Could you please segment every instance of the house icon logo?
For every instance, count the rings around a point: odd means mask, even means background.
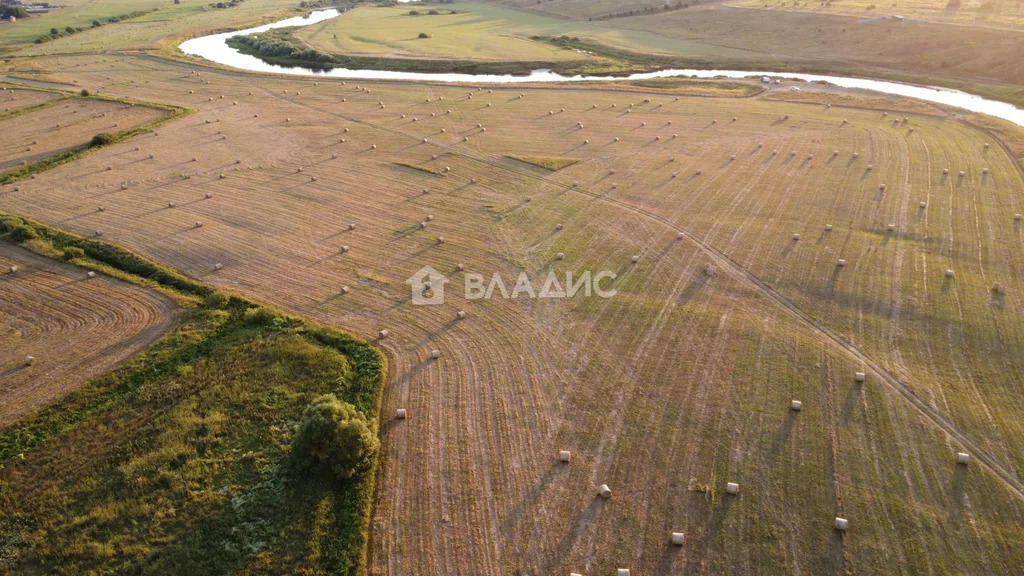
[[[444,285],[449,282],[446,277],[442,274],[428,265],[423,267],[406,280],[406,284],[410,284],[412,304],[416,305],[438,305],[444,303]]]

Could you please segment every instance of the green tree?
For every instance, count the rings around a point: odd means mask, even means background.
[[[304,411],[296,434],[291,445],[291,460],[296,469],[306,471],[327,471],[339,480],[347,480],[371,468],[379,451],[379,441],[374,432],[373,422],[351,405],[340,400],[332,394],[317,397]]]

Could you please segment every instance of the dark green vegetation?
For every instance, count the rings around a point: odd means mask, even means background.
[[[384,358],[368,345],[353,338],[219,292],[125,250],[76,237],[28,220],[0,213],[0,239],[27,229],[33,237],[19,240],[32,250],[167,292],[180,301],[183,311],[179,325],[144,353],[39,412],[0,431],[0,573],[33,574],[131,573],[136,574],[312,573],[357,574],[363,570],[377,452],[364,450],[359,465],[342,480],[317,467],[296,472],[289,463],[294,430],[310,401],[329,393],[349,407],[348,418],[362,425],[361,434],[376,442],[379,391],[387,370]]]
[[[96,134],[89,142],[63,151],[57,154],[0,175],[0,184],[11,183],[74,160],[94,150],[120,142],[137,135],[150,131],[167,122],[192,113],[191,109],[178,106],[95,95],[84,89],[76,92],[46,89],[48,91],[63,94],[64,98],[51,101],[36,105],[15,110],[0,116],[1,119],[61,104],[73,99],[88,99],[129,104],[133,106],[143,106],[167,112],[162,116],[154,121],[139,125],[131,126],[117,132]]]
[[[107,24],[111,24],[129,20],[141,17],[158,10],[155,8],[149,11],[139,10],[117,16],[112,16],[101,19],[94,19],[91,24],[91,28],[97,28]],[[79,32],[83,32],[89,29],[85,27],[75,27],[68,25],[62,31],[52,27],[48,35],[38,37],[35,41],[36,45],[47,41],[75,34]]]
[[[518,156],[510,155],[506,157],[552,171],[557,171],[577,163],[581,160],[573,158],[542,156]]]

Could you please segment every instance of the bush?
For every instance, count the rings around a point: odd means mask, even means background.
[[[80,94],[82,97],[86,97],[90,96],[90,92],[86,89],[82,89],[80,92]]]
[[[63,259],[67,261],[85,257],[85,253],[83,249],[78,247],[70,246],[63,249],[62,254]]]
[[[10,235],[11,240],[17,243],[22,243],[26,241],[38,238],[38,235],[34,229],[24,224],[17,225],[11,230]]]
[[[283,325],[284,320],[278,312],[268,307],[260,306],[253,308],[247,309],[244,314],[244,321],[248,324],[254,326],[278,326]]]
[[[230,300],[230,297],[225,293],[218,291],[213,291],[205,297],[204,304],[208,307],[222,309],[226,307]]]
[[[107,133],[98,133],[91,139],[90,144],[91,147],[96,147],[109,145],[118,142],[115,136],[111,134]]]
[[[418,38],[423,39],[425,39],[431,37],[427,34],[423,32],[421,32],[420,34],[419,32]]]
[[[23,224],[24,222],[21,218],[14,216],[0,215],[0,235],[9,232],[19,225]]]
[[[329,394],[316,398],[304,411],[296,434],[291,445],[291,461],[296,470],[328,472],[337,480],[348,480],[372,468],[379,450],[379,441],[374,432],[372,422],[350,404],[343,402],[333,395]]]

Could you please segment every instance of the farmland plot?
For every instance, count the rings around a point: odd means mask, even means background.
[[[381,329],[392,369],[382,414],[407,409],[407,418],[382,424],[383,461],[370,549],[373,574],[607,573],[620,566],[642,573],[881,573],[898,564],[911,573],[1016,572],[1024,566],[1018,538],[1024,528],[1019,411],[1021,236],[1013,218],[1024,197],[1020,172],[995,140],[951,118],[856,109],[750,99],[679,98],[669,92],[577,87],[485,88],[247,77],[140,59],[155,80],[128,86],[126,73],[79,69],[74,73],[88,83],[115,83],[132,96],[194,107],[199,113],[40,175],[38,180],[0,188],[0,209],[34,216],[81,234],[101,228],[109,238],[196,277],[375,339]],[[466,300],[461,289],[467,273],[500,274],[511,286],[522,271],[540,285],[547,274],[614,271],[612,298]],[[441,306],[414,306],[405,280],[426,264],[448,276],[447,299]],[[954,461],[968,443],[976,458],[965,468]],[[831,529],[835,516],[851,519],[845,535]],[[685,533],[683,548],[670,545],[670,532]],[[613,490],[608,501],[596,496],[604,482]],[[739,495],[725,494],[726,481],[740,484]],[[559,449],[573,453],[569,464],[557,462]]]

